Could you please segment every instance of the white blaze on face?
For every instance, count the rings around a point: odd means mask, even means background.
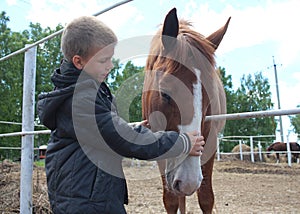
[[[178,127],[180,131],[180,133],[188,132],[197,130],[201,131],[200,126],[201,128],[202,114],[202,89],[200,77],[201,75],[201,71],[195,68],[195,70],[194,71],[197,77],[197,81],[193,86],[193,95],[194,99],[193,101],[194,113],[192,122],[188,125],[179,125]]]
[[[179,185],[180,192],[185,194],[190,195],[196,191],[200,186],[203,177],[201,169],[200,157],[193,156],[181,157],[173,159],[167,159],[167,171],[174,169],[178,164],[179,166],[174,173],[174,177],[171,185]],[[193,87],[193,95],[194,100],[193,101],[194,113],[192,122],[188,125],[180,125],[178,126],[180,133],[184,133],[192,131],[199,130],[200,136],[201,134],[202,108],[202,89],[200,77],[201,73],[199,69],[193,69],[197,77],[197,81]],[[182,161],[183,157],[185,159]]]

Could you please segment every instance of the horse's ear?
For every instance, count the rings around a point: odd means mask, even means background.
[[[215,49],[216,50],[221,42],[227,30],[231,17],[229,17],[225,25],[221,28],[206,38],[206,39],[210,41]]]
[[[179,26],[178,19],[176,11],[176,8],[173,8],[166,16],[164,21],[162,35],[162,43],[165,49],[169,50],[175,44],[173,44],[176,40],[179,30]],[[174,38],[176,39],[173,39]]]

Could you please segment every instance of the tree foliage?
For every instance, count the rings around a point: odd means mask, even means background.
[[[271,98],[270,85],[267,78],[263,77],[261,72],[257,73],[253,75],[243,75],[241,79],[241,84],[236,91],[233,90],[232,79],[231,75],[226,76],[225,68],[220,68],[221,77],[223,83],[227,98],[227,113],[235,113],[248,112],[268,110],[273,109],[274,104],[272,103]],[[274,117],[261,117],[259,118],[253,118],[238,120],[227,120],[226,123],[223,135],[226,136],[247,136],[270,135],[274,135],[276,128],[276,122]],[[233,146],[228,143],[226,148],[222,148],[226,151],[230,151]]]
[[[300,139],[300,114],[298,114],[294,116],[290,116],[291,126],[292,124],[294,132],[298,135],[298,139]],[[300,105],[296,106],[299,108],[300,108]]]
[[[21,123],[22,119],[23,74],[24,70],[24,53],[13,56],[6,60],[0,62],[0,95],[1,99],[0,106],[0,120]],[[58,26],[53,30],[49,28],[43,29],[38,23],[36,24],[30,23],[29,30],[25,30],[21,32],[14,32],[6,26],[10,20],[6,13],[2,12],[0,15],[0,57],[3,57],[20,49],[25,47],[26,44],[31,44],[63,28],[62,26]],[[60,52],[60,37],[58,36],[38,46],[37,51],[36,84],[36,101],[38,93],[49,91],[53,88],[50,78],[54,68],[58,66],[62,56]],[[9,138],[0,138],[0,146],[11,146],[20,147],[21,137],[11,137]],[[21,131],[21,126],[17,125],[0,124],[0,133],[5,133]],[[37,143],[47,143],[48,136],[36,136],[37,140]],[[11,154],[7,155],[5,151],[0,151],[0,155],[4,157],[11,156],[16,156],[17,151],[10,151]],[[41,129],[36,126],[36,130]]]
[[[113,70],[111,71],[108,79],[108,83],[111,89],[113,94],[115,95],[119,113],[122,118],[129,122],[137,122],[142,120],[142,108],[141,99],[143,86],[144,72],[143,74],[144,67],[139,66],[135,66],[131,61],[127,62],[125,66],[121,65],[118,60],[113,60],[115,66]]]

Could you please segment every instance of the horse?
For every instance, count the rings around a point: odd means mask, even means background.
[[[277,152],[283,151],[287,152],[287,143],[281,142],[276,142],[272,144],[266,149],[269,153],[271,151],[275,151],[276,153],[276,162],[278,163],[280,162],[279,153]],[[291,151],[293,156],[292,160],[293,162],[297,162],[297,160],[299,157],[300,145],[296,142],[290,142],[290,151]],[[298,153],[296,153],[292,151],[296,151]]]
[[[212,187],[212,175],[213,167],[217,145],[217,135],[223,128],[225,124],[225,120],[217,121],[205,121],[205,117],[209,115],[220,114],[226,114],[226,98],[223,85],[221,81],[219,72],[216,68],[215,56],[214,54],[227,30],[230,20],[230,16],[224,26],[206,38],[201,34],[192,29],[191,23],[183,19],[178,20],[176,8],[173,8],[166,16],[162,26],[157,33],[152,39],[149,54],[146,61],[144,83],[142,97],[142,112],[143,118],[148,120],[153,131],[168,130],[176,131],[180,133],[195,130],[199,130],[204,137],[206,142],[203,153],[201,157],[187,156],[183,156],[172,159],[163,160],[157,162],[160,170],[163,187],[163,200],[164,206],[168,214],[180,212],[185,214],[185,208],[186,196],[190,195],[197,192],[198,202],[203,213],[212,213],[214,205],[214,195]]]

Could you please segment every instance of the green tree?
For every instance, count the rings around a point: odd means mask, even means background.
[[[223,85],[225,91],[226,97],[227,109],[227,113],[234,113],[235,108],[234,110],[233,108],[234,104],[236,101],[235,92],[233,88],[232,79],[232,75],[226,75],[226,71],[225,68],[219,67],[220,74]]]
[[[115,66],[113,70],[111,71],[107,82],[112,90],[112,93],[116,96],[116,100],[120,116],[129,122],[136,122],[142,120],[142,115],[141,98],[143,86],[144,75],[143,71],[145,67],[135,66],[131,61],[127,62],[125,66],[120,65],[119,60],[114,60],[113,62]]]
[[[0,62],[0,95],[1,99],[0,106],[0,120],[15,122],[20,122],[22,115],[22,90],[23,80],[22,76],[23,72],[24,56],[22,55],[18,55],[11,58]],[[26,43],[27,39],[24,34],[13,32],[7,26],[9,18],[4,11],[0,15],[0,57],[3,57],[23,47]],[[1,146],[12,146],[19,145],[21,137],[11,137],[9,138],[0,138],[0,142]],[[0,124],[0,133],[4,133],[21,131],[21,126],[17,125]],[[4,151],[2,150],[0,154],[3,158],[12,157],[20,154],[18,150],[10,151]]]
[[[53,90],[54,86],[51,80],[51,77],[55,69],[57,69],[60,65],[60,63],[63,58],[63,56],[60,50],[61,34],[39,45],[37,51],[36,74],[36,89],[35,94],[36,96],[35,100],[38,101],[38,95],[41,93],[48,92]],[[41,27],[39,23],[34,24],[30,22],[30,29],[29,33],[30,37],[30,43],[36,42],[62,29],[64,26],[58,25],[55,29],[51,29],[48,27],[44,29]],[[49,137],[48,135],[35,135],[35,145],[36,147],[43,144],[47,144]],[[34,130],[44,130],[46,127],[40,127],[36,126]],[[39,124],[39,120],[36,111],[35,115],[36,123]]]
[[[60,50],[61,34],[39,45],[37,55],[37,65],[36,72],[37,70],[36,83],[36,96],[42,92],[47,92],[52,90],[54,86],[51,81],[51,75],[53,74],[54,70],[58,68],[63,57],[63,56]],[[31,35],[35,35],[32,42],[38,41],[62,29],[64,26],[59,25],[54,29],[50,29],[48,26],[45,30],[41,28],[40,24],[34,24],[30,23],[31,31]]]
[[[268,110],[272,109],[274,104],[272,103],[271,98],[270,85],[267,78],[263,77],[261,72],[254,74],[254,76],[249,75],[247,76],[243,75],[241,79],[241,84],[235,92],[232,88],[231,75],[227,76],[225,74],[225,69],[220,69],[221,73],[222,80],[226,94],[227,98],[227,113],[235,113],[248,112]],[[276,122],[274,117],[268,117],[262,118],[253,118],[238,120],[227,120],[226,123],[223,135],[226,136],[246,136],[269,135],[274,135],[276,128]],[[223,149],[230,152],[232,145],[228,144],[228,148]]]
[[[250,75],[246,76],[244,74],[241,80],[241,85],[238,89],[236,93],[237,101],[235,106],[234,104],[235,112],[247,112],[268,110],[272,109],[274,105],[271,99],[270,85],[267,78],[263,77],[261,72],[254,74],[254,78]],[[276,122],[274,117],[262,117],[258,118],[252,118],[243,120],[238,122],[239,126],[235,127],[232,134],[239,135],[270,135],[275,133],[276,127]]]
[[[236,101],[236,94],[233,88],[232,77],[232,75],[226,75],[226,72],[225,68],[219,67],[220,74],[223,85],[225,91],[226,97],[226,103],[227,113],[235,113],[234,105]],[[227,120],[226,123],[225,127],[222,134],[224,135],[222,136],[229,136],[231,135],[231,131],[232,121]],[[223,151],[230,151],[235,145],[235,143],[233,142],[227,142],[224,144],[220,144],[220,149]]]
[[[22,120],[22,96],[24,64],[24,54],[20,54],[0,62],[0,95],[1,99],[0,106],[0,121],[21,122]],[[3,57],[22,48],[27,44],[30,44],[39,40],[53,33],[58,30],[62,29],[62,26],[58,26],[53,31],[49,28],[43,29],[38,23],[36,24],[30,23],[29,30],[25,30],[22,32],[13,32],[6,26],[10,20],[4,11],[0,15],[0,57]],[[58,36],[40,45],[37,50],[37,65],[36,69],[37,73],[36,78],[36,100],[39,93],[52,90],[53,86],[50,80],[50,77],[56,67],[58,67],[62,56],[60,52],[60,37]],[[20,147],[21,137],[10,137],[8,138],[0,138],[0,145],[10,147],[15,146]],[[21,126],[16,125],[0,124],[0,133],[5,133],[21,131]],[[0,153],[4,158],[9,157],[19,156],[19,151],[2,151]],[[47,143],[49,136],[35,136],[40,143]],[[9,152],[9,155],[5,154]]]
[[[298,135],[298,139],[300,139],[300,114],[296,114],[298,115],[292,116],[289,117],[292,125],[293,127],[294,132]],[[299,108],[300,108],[300,105],[296,106]]]

